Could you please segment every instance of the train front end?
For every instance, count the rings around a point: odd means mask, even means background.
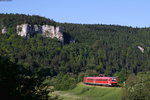
[[[117,86],[118,84],[118,79],[116,77],[112,77],[111,84],[113,86]]]

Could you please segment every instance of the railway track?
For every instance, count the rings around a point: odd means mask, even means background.
[[[102,88],[124,88],[122,87],[117,87],[105,86],[98,85],[94,85],[90,84],[92,85],[88,84],[84,84],[83,82],[78,83],[85,86],[93,87]]]

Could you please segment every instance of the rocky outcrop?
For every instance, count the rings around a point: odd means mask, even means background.
[[[56,38],[62,42],[64,41],[63,35],[62,31],[63,32],[62,28],[58,26],[58,27],[47,25],[43,25],[42,28],[42,34],[47,37]]]
[[[6,27],[3,27],[1,31],[2,35],[3,34],[7,33]]]
[[[140,46],[138,46],[139,50],[143,53],[144,53],[144,48]]]
[[[63,32],[62,28],[58,26],[57,27],[49,25],[41,25],[43,26],[39,25],[35,25],[24,24],[20,25],[17,25],[17,34],[21,36],[26,37],[33,36],[37,34],[41,34],[47,37],[53,38],[57,38],[61,43],[64,43]]]
[[[27,24],[23,24],[21,25],[17,25],[17,33],[18,35],[26,37],[30,31],[29,32],[29,27],[31,27]]]

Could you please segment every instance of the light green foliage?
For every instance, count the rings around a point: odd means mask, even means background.
[[[55,89],[58,90],[65,90],[72,89],[76,86],[77,82],[77,81],[75,77],[68,74],[68,75],[59,74],[58,76],[54,77],[54,79],[50,82],[52,82]]]
[[[150,98],[150,86],[149,88],[150,82],[150,72],[145,72],[147,73],[138,73],[138,75],[134,76],[136,75],[130,75],[126,83],[126,86],[124,92],[124,98],[122,99],[127,100],[149,100]]]

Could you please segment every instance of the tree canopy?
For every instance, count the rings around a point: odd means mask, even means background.
[[[80,81],[81,81],[81,77],[88,75],[92,75],[92,73],[97,74],[105,74],[111,76],[115,76],[119,77],[120,81],[122,82],[126,80],[129,74],[133,73],[136,74],[140,72],[146,72],[150,70],[150,61],[149,63],[150,55],[150,28],[134,28],[125,26],[113,25],[106,25],[96,24],[94,25],[86,24],[58,23],[52,20],[43,17],[18,14],[0,14],[0,30],[5,26],[8,30],[6,34],[0,34],[0,55],[9,59],[9,61],[18,65],[21,65],[24,70],[21,70],[21,73],[24,73],[30,76],[38,77],[42,78],[49,77],[55,78],[52,83],[62,83],[60,84],[54,84],[58,87],[65,90],[63,83],[59,80],[58,82],[55,82],[62,76],[65,81],[68,77],[67,85],[70,82],[74,83]],[[17,24],[27,23],[41,25],[45,24],[62,26],[64,31],[66,41],[65,45],[60,44],[56,39],[47,38],[40,35],[35,36],[28,39],[27,40],[17,35],[15,31]],[[77,42],[70,42],[68,41],[71,36]],[[139,46],[144,49],[143,53],[138,47]],[[76,85],[72,84],[74,85],[67,88],[71,88]],[[68,78],[70,76],[73,78]]]

